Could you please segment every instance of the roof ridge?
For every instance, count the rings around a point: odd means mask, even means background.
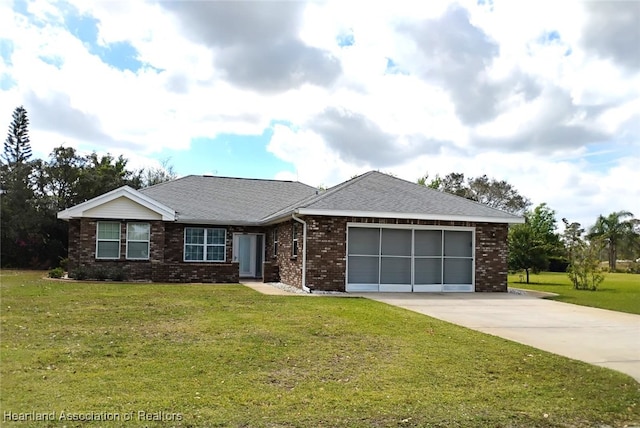
[[[302,207],[320,201],[341,190],[354,184],[362,179],[366,176],[370,175],[374,173],[380,173],[372,170],[365,173],[352,178],[346,181],[340,183],[316,195],[314,195],[310,198],[307,198],[306,204],[299,206]]]
[[[144,187],[137,190],[141,191],[161,186],[178,181],[194,176],[192,173],[188,175],[176,178],[171,180],[165,181],[151,185],[151,186]]]
[[[298,180],[284,180],[272,178],[266,178],[244,177],[237,177],[225,176],[209,175],[204,174],[200,175],[193,175],[196,177],[222,179],[242,180],[249,181],[266,181],[282,183],[297,183],[305,185],[310,187],[314,187],[304,183],[303,183]]]
[[[199,179],[200,178],[227,179],[231,180],[254,181],[266,182],[281,183],[286,183],[297,184],[305,186],[311,189],[314,189],[314,187],[305,183],[303,183],[298,180],[284,180],[274,179],[254,178],[238,177],[216,176],[206,175],[191,174],[184,176],[171,180],[155,184],[154,185],[138,189],[139,191],[143,191],[149,189],[156,188],[161,186],[191,178]]]
[[[296,208],[303,208],[313,203],[320,201],[329,196],[359,181],[365,177],[374,173],[383,174],[378,171],[372,170],[357,176],[353,177],[330,188],[320,193],[306,197],[294,203],[273,212],[263,217],[261,220],[264,221],[281,212],[287,212]]]

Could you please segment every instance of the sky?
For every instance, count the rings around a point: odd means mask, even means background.
[[[399,1],[174,1],[0,0],[0,130],[19,104],[27,108],[33,157],[47,159],[55,146],[72,146],[81,153],[124,155],[130,168],[157,167],[166,159],[180,176],[194,174],[296,180],[315,186],[331,186],[372,169],[415,182],[421,176],[462,172],[468,177],[485,175],[508,182],[536,205],[544,203],[556,211],[559,225],[563,217],[589,227],[599,215],[627,209],[640,218],[640,1],[540,1],[486,0],[453,2]]]

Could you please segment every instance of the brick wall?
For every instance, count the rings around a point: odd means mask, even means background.
[[[346,227],[347,219],[340,217],[307,217],[308,244],[307,263],[307,285],[313,289],[329,291],[344,291],[345,287],[346,257]]]
[[[508,225],[504,224],[396,219],[349,217],[334,217],[336,218],[310,216],[303,219],[307,222],[308,245],[306,282],[311,289],[344,291],[346,280],[346,231],[348,222],[363,223],[434,226],[475,227],[475,291],[507,291],[507,239]],[[287,256],[279,254],[278,260],[280,264],[282,282],[300,287],[301,281],[302,236],[300,227],[300,243],[299,258],[293,261],[289,259],[291,234],[290,222],[280,224],[281,245],[282,252],[288,251]]]
[[[297,221],[291,220],[277,225],[278,247],[278,254],[275,259],[278,267],[280,280],[284,283],[301,288],[302,286],[302,255],[304,250],[303,241],[303,225]],[[293,256],[292,250],[293,244],[292,237],[293,227],[296,227],[298,238],[298,252],[297,256]]]
[[[508,254],[508,246],[507,242],[508,230],[508,224],[479,223],[475,225],[476,230],[475,241],[475,255],[476,259],[475,268],[475,291],[492,291],[507,292]]]
[[[79,255],[80,245],[81,220],[77,219],[70,219],[68,226],[68,270],[73,271],[79,266],[80,262],[80,253]]]
[[[169,223],[160,221],[149,221],[151,226],[150,255],[149,260],[126,260],[126,227],[127,221],[120,221],[121,237],[120,259],[116,260],[96,260],[96,243],[97,219],[74,219],[69,222],[69,271],[72,272],[79,268],[93,268],[97,267],[122,270],[128,280],[142,280],[158,282],[193,282],[234,283],[238,282],[239,270],[238,263],[232,263],[232,233],[240,229],[227,227],[226,263],[216,263],[184,262],[184,224]]]

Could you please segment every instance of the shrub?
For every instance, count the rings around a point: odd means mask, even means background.
[[[69,261],[68,257],[64,258],[61,258],[59,264],[59,265],[62,269],[66,271],[68,269],[68,265]]]
[[[126,280],[126,273],[124,269],[120,267],[95,266],[93,267],[80,267],[69,273],[69,277],[78,280],[94,280],[103,281],[107,280],[118,281],[120,282]]]
[[[100,281],[105,281],[103,280],[109,279],[109,270],[110,269],[97,266],[93,268],[90,272],[90,273],[89,277]]]
[[[118,281],[120,282],[125,280],[126,279],[126,275],[123,269],[118,267],[111,268],[108,272],[107,278],[112,280],[114,281]]]
[[[84,280],[89,278],[89,270],[83,267],[79,267],[73,271],[69,273],[69,277],[78,280]]]
[[[550,256],[549,259],[549,266],[548,270],[551,272],[566,272],[569,265],[569,262],[566,257],[558,256]]]
[[[626,272],[628,273],[635,274],[640,274],[640,262],[632,261],[627,268]]]
[[[61,278],[64,276],[64,272],[63,268],[59,267],[58,267],[49,271],[48,277],[49,276],[51,278]]]
[[[565,230],[563,236],[567,248],[569,264],[567,273],[575,289],[596,291],[605,278],[601,269],[598,255],[602,247],[602,241],[599,240],[585,241],[581,236],[584,231],[581,227],[579,223],[570,223],[564,218]]]

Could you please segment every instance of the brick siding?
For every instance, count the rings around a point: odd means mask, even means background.
[[[302,287],[302,255],[304,250],[303,237],[303,225],[297,221],[291,220],[277,225],[278,243],[278,254],[276,258],[276,263],[279,268],[279,272],[280,280],[284,283],[300,288]],[[293,255],[293,227],[297,229],[298,243],[297,257]]]
[[[298,287],[302,287],[302,261],[304,249],[303,225],[292,220],[268,227],[258,227],[191,225],[150,220],[151,229],[150,260],[126,260],[126,221],[121,221],[121,256],[119,260],[95,260],[97,219],[74,219],[69,221],[69,268],[71,272],[79,267],[99,266],[123,268],[129,280],[151,280],[157,282],[197,282],[230,283],[239,282],[239,264],[233,261],[232,246],[234,233],[264,233],[265,256],[262,271],[257,274],[266,282],[280,281]],[[311,289],[344,291],[346,279],[346,245],[347,223],[361,223],[470,227],[475,227],[475,291],[507,291],[507,224],[352,217],[328,217],[310,216],[303,219],[307,224],[307,262],[306,283]],[[224,227],[227,235],[226,258],[225,263],[184,262],[184,227]],[[297,227],[298,241],[298,256],[292,254],[292,227]],[[278,252],[274,254],[274,230],[277,230]]]
[[[444,221],[351,217],[317,217],[313,216],[303,219],[307,222],[308,234],[307,272],[306,278],[307,284],[312,289],[331,291],[344,291],[346,280],[346,245],[347,223],[370,223],[390,225],[444,226],[463,227],[475,227],[475,291],[481,292],[488,291],[507,292],[507,242],[508,224],[502,224]],[[290,282],[291,285],[300,286],[295,282]],[[283,276],[283,283],[288,278]]]
[[[69,271],[72,273],[79,268],[97,268],[118,269],[123,270],[126,280],[139,280],[159,282],[197,282],[220,283],[237,283],[239,279],[239,268],[238,263],[232,263],[232,232],[238,228],[223,227],[227,232],[226,261],[222,263],[214,262],[183,262],[184,242],[184,224],[169,223],[161,221],[148,221],[151,229],[149,260],[126,260],[126,224],[132,221],[120,221],[121,238],[120,258],[116,260],[102,260],[96,259],[96,233],[98,219],[72,219],[69,223]],[[188,225],[188,227],[212,227],[210,226]]]

